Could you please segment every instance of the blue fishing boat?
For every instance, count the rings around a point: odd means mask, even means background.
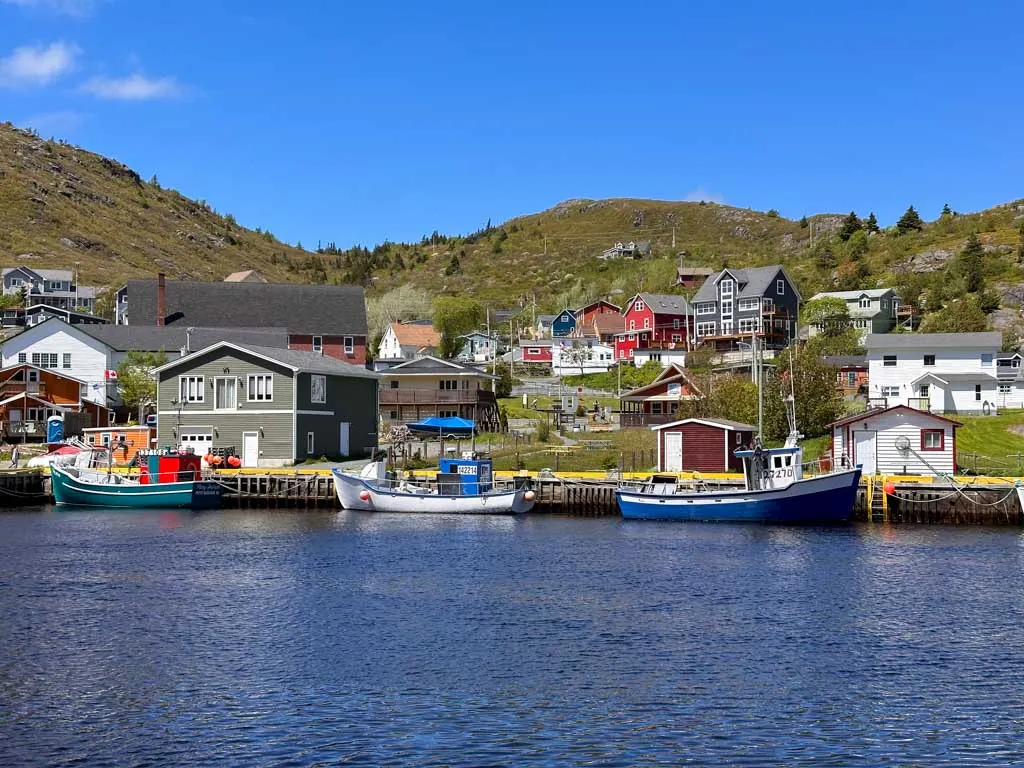
[[[734,455],[742,459],[744,471],[744,487],[740,489],[713,489],[692,484],[684,485],[674,476],[655,476],[639,485],[623,484],[616,490],[616,498],[623,517],[629,519],[749,522],[788,524],[826,524],[847,522],[852,516],[861,475],[861,467],[844,462],[840,468],[816,462],[815,472],[804,476],[804,465],[796,423],[795,395],[792,372],[793,358],[790,354],[789,393],[784,398],[790,434],[782,448],[764,448],[760,437],[763,425],[763,363],[759,340],[755,333],[751,340],[752,367],[758,384],[758,434],[750,448],[735,451]]]
[[[144,471],[137,477],[131,477],[109,470],[52,464],[50,468],[52,491],[57,505],[136,509],[161,508],[215,509],[221,507],[223,487],[215,480],[202,480],[197,457],[183,455],[180,461],[174,454],[154,455],[150,457],[150,465],[161,467],[159,471]],[[173,469],[162,469],[173,464]]]
[[[745,484],[743,489],[709,489],[683,485],[675,476],[653,477],[648,481],[634,485],[623,484],[615,493],[623,517],[629,519],[776,523],[781,524],[834,524],[848,521],[852,514],[861,474],[860,466],[803,476],[802,450],[792,437],[783,448],[764,449],[757,443],[752,449],[735,451],[744,463]]]

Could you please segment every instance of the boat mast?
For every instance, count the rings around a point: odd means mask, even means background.
[[[755,331],[752,335],[752,366],[756,366],[756,382],[758,390],[758,438],[763,440],[763,365],[759,340]]]

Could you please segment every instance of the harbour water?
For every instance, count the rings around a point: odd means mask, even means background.
[[[209,514],[65,512],[47,508],[0,514],[0,761],[5,765],[684,765],[1007,765],[1024,758],[1024,536],[1015,529],[870,526],[804,529],[544,517],[471,518],[245,510]]]

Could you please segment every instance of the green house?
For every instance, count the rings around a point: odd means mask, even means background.
[[[157,445],[193,450],[200,455],[233,448],[245,467],[285,467],[310,458],[364,457],[376,450],[378,437],[378,374],[341,360],[311,352],[220,342],[156,368],[158,410]]]

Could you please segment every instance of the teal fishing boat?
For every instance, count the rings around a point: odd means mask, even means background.
[[[196,463],[194,470],[188,462],[190,469],[153,472],[144,472],[135,478],[108,471],[53,464],[50,469],[53,494],[58,505],[137,509],[162,508],[214,509],[221,507],[223,486],[215,480],[202,480]],[[163,466],[171,456],[152,456]]]

